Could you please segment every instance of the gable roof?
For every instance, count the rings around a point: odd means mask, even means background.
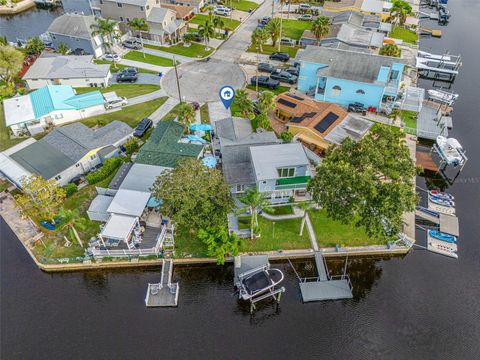
[[[215,124],[216,135],[219,137],[221,146],[248,144],[270,143],[280,142],[273,131],[254,132],[249,119],[235,117],[231,117],[222,120],[216,121]]]
[[[147,0],[104,0],[107,1],[118,3],[121,3],[131,5],[140,6],[144,6],[147,4]]]
[[[167,19],[168,15],[173,15],[174,11],[170,9],[161,7],[153,7],[148,16],[147,15],[147,20],[148,22],[159,23],[161,24]]]
[[[308,45],[303,51],[299,52],[296,58],[297,61],[303,61],[317,64],[326,65],[318,70],[318,75],[329,77],[368,83],[374,83],[382,66],[386,66],[390,67],[397,63],[402,64],[406,63],[403,59],[377,55],[363,52],[314,46]]]
[[[369,47],[377,47],[377,48],[382,46],[385,35],[377,32],[366,29],[359,25],[355,25],[350,23],[342,23],[340,24],[335,24],[330,27],[330,32],[321,40],[322,44],[329,41],[334,40],[340,41],[348,45],[356,46]]]
[[[48,29],[48,32],[64,35],[88,39],[92,38],[92,32],[91,25],[95,23],[95,19],[93,15],[87,16],[78,14],[68,13],[58,17],[53,20]]]
[[[137,155],[136,162],[141,164],[154,165],[172,168],[176,166],[179,160],[183,158],[190,157],[198,158],[203,149],[203,145],[200,145],[178,142],[183,135],[184,127],[180,123],[173,121],[160,121],[155,127],[148,141],[142,147]]]
[[[193,15],[194,7],[190,6],[186,6],[171,4],[160,4],[161,7],[175,11],[177,20],[178,19],[184,19],[189,16]]]
[[[64,56],[43,56],[43,55],[38,58],[25,74],[22,79],[26,80],[31,79],[51,79],[94,78],[105,78],[109,72],[109,64],[96,64],[92,63],[93,55],[76,56],[72,55]]]

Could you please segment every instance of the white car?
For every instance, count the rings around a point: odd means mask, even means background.
[[[312,21],[313,19],[313,15],[309,14],[305,14],[301,15],[298,19],[298,20],[307,21]]]
[[[227,8],[223,9],[215,9],[214,12],[215,15],[226,16],[230,16],[231,12],[232,11]]]
[[[120,107],[125,106],[129,103],[128,102],[127,98],[123,97],[118,97],[115,99],[107,99],[105,105],[106,109],[110,109]]]
[[[304,10],[309,10],[311,7],[311,5],[306,3],[303,3],[299,4],[299,9]]]
[[[120,57],[116,54],[105,54],[103,57],[104,60],[109,61],[114,61],[116,62],[120,61]]]
[[[220,5],[216,5],[214,8],[214,12],[216,10],[222,10],[231,11],[231,9],[223,5],[219,4]]]

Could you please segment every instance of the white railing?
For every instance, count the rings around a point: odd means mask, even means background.
[[[95,257],[102,257],[109,256],[114,257],[131,256],[135,256],[146,255],[144,256],[153,255],[157,255],[158,252],[157,252],[155,248],[151,248],[149,249],[133,249],[129,250],[125,249],[119,250],[111,250],[105,249],[107,250],[92,249],[92,255]]]

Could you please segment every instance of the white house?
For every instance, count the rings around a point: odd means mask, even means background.
[[[106,87],[111,77],[110,68],[110,64],[97,64],[93,63],[93,55],[83,55],[79,56],[73,55],[62,56],[54,54],[42,54],[27,71],[22,79],[26,81],[29,89],[34,90],[49,85],[68,85],[74,87]]]

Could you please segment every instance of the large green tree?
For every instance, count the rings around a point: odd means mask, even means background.
[[[388,44],[384,45],[380,48],[379,53],[381,55],[393,57],[400,57],[401,53],[401,49],[395,44]]]
[[[266,114],[275,107],[275,94],[270,91],[267,90],[263,91],[259,94],[258,99],[257,107],[260,112]]]
[[[22,211],[26,212],[29,215],[40,219],[41,220],[48,220],[53,222],[59,211],[60,206],[64,201],[66,197],[65,191],[62,187],[58,186],[55,180],[44,180],[41,176],[33,175],[22,180],[22,194],[16,195],[15,198]]]
[[[146,57],[145,53],[143,50],[143,40],[142,33],[144,32],[148,32],[150,28],[149,24],[145,19],[141,18],[133,18],[128,22],[128,26],[129,26],[133,33],[137,32],[140,36],[140,38],[142,45],[142,50],[144,59]]]
[[[280,38],[281,37],[282,25],[281,19],[277,18],[272,18],[269,22],[265,28],[266,30],[269,34],[272,41],[272,45],[274,48]]]
[[[320,16],[312,22],[311,30],[315,37],[317,41],[317,45],[318,45],[320,44],[320,40],[330,32],[330,18],[326,16]]]
[[[195,120],[195,111],[192,105],[187,103],[183,103],[178,106],[177,112],[178,116],[178,121],[183,124],[186,128],[188,131],[188,127],[189,129],[191,123]]]
[[[252,101],[248,96],[248,94],[245,89],[238,89],[236,92],[234,100],[234,104],[238,109],[242,116],[246,118],[250,116],[253,112],[253,110],[254,106]]]
[[[334,146],[328,149],[325,157],[317,169],[317,174],[311,181],[308,188],[312,195],[314,201],[325,209],[329,217],[347,224],[353,224],[359,227],[363,226],[369,236],[387,239],[397,235],[401,230],[403,213],[414,210],[416,203],[416,194],[414,190],[414,178],[416,174],[416,169],[405,142],[403,134],[396,129],[382,125],[374,127],[362,140],[355,142],[348,138],[339,146]]]
[[[189,231],[195,234],[201,229],[208,229],[209,227],[226,226],[227,214],[233,211],[234,204],[230,194],[230,190],[219,170],[205,167],[198,159],[188,158],[180,161],[175,169],[165,172],[157,178],[153,186],[152,191],[155,198],[163,200],[162,214],[170,217],[181,231]]]
[[[265,29],[256,28],[252,33],[251,38],[252,46],[259,50],[260,53],[263,53],[263,45],[267,42],[270,37],[270,33]]]
[[[198,233],[198,238],[204,242],[207,246],[208,250],[208,255],[216,258],[219,265],[223,265],[225,261],[225,256],[231,255],[232,256],[236,256],[238,253],[241,240],[233,233],[230,235],[226,226],[218,226],[216,227],[210,227],[206,229],[200,229]]]
[[[394,22],[398,23],[402,25],[404,24],[408,15],[412,14],[412,7],[408,1],[404,0],[393,0],[391,9],[390,10],[390,15]]]
[[[261,192],[256,188],[251,188],[246,191],[246,194],[239,198],[241,202],[247,206],[236,211],[241,212],[248,210],[251,215],[250,227],[251,239],[253,240],[256,234],[258,235],[259,230],[258,217],[258,210],[269,207],[270,205],[266,194]]]
[[[28,39],[25,48],[28,54],[34,55],[38,55],[45,49],[45,45],[43,41],[39,38],[41,37],[35,36],[37,37],[32,37]]]
[[[0,79],[4,81],[7,85],[13,86],[14,79],[22,68],[23,64],[24,57],[23,53],[11,46],[8,45],[4,46],[0,46]]]
[[[90,26],[92,30],[92,35],[95,36],[99,35],[103,40],[103,44],[108,51],[111,51],[114,43],[120,36],[120,32],[118,28],[118,22],[109,18],[102,18],[96,17],[95,22]],[[114,59],[113,62],[114,68],[118,68]]]
[[[212,20],[208,19],[207,19],[204,24],[203,24],[198,27],[198,32],[200,36],[203,36],[205,42],[206,50],[209,50],[209,42],[212,37],[214,37],[216,32],[215,27]]]

